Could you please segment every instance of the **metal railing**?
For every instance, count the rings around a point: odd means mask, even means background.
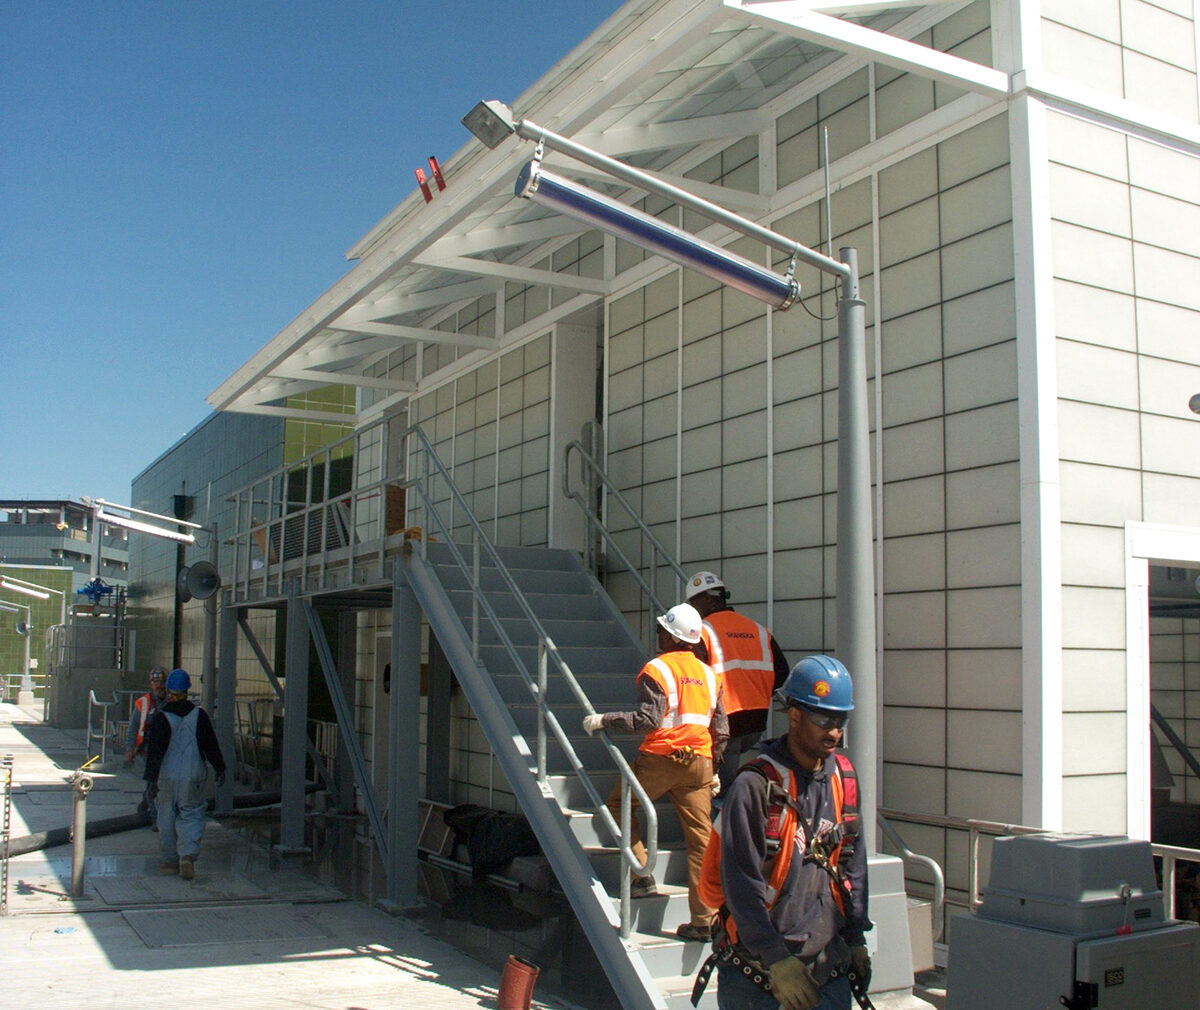
[[[899,856],[904,862],[913,863],[927,867],[932,877],[933,893],[931,897],[932,915],[932,940],[937,943],[943,935],[945,923],[945,909],[946,893],[944,872],[939,864],[931,857],[913,852],[886,817],[881,813],[877,815],[878,825],[895,847]]]
[[[637,875],[651,875],[657,858],[657,818],[654,806],[623,755],[604,732],[600,737],[621,777],[621,823],[618,827],[547,700],[551,667],[561,678],[587,713],[594,713],[595,708],[545,629],[422,430],[413,425],[403,435],[410,476],[404,486],[414,490],[424,517],[419,542],[421,558],[427,560],[430,529],[440,536],[459,570],[466,576],[473,595],[470,628],[473,658],[479,659],[480,628],[484,620],[491,627],[533,699],[537,709],[536,773],[539,783],[546,780],[547,730],[555,738],[573,772],[577,775],[607,830],[619,841],[623,862]],[[530,672],[482,589],[480,579],[481,558],[485,555],[537,636],[537,677]],[[632,794],[636,796],[645,813],[647,824],[644,840],[647,855],[644,863],[635,856],[631,842]],[[460,527],[464,520],[471,530],[470,559],[451,538],[452,529],[437,507],[439,499],[453,506]],[[630,874],[621,873],[621,937],[627,937],[631,930]],[[435,478],[444,484],[447,498],[435,498],[432,485]]]
[[[112,701],[102,702],[96,697],[95,690],[89,690],[86,736],[86,753],[89,758],[94,757],[92,749],[93,741],[99,740],[99,758],[102,765],[106,761],[106,757],[110,718],[109,710],[119,702],[114,691]],[[99,709],[101,721],[99,731],[95,727],[93,713]]]
[[[643,521],[638,513],[612,481],[598,461],[591,455],[580,441],[576,440],[565,447],[562,486],[563,494],[579,506],[589,527],[604,542],[607,557],[615,556],[637,583],[648,611],[652,614],[665,612],[671,604],[662,599],[659,589],[659,571],[664,567],[673,571],[681,588],[687,582],[687,575],[674,557]],[[609,508],[618,507],[631,528],[639,534],[642,542],[649,550],[649,564],[645,566],[634,563],[622,548],[603,517],[596,513],[586,493],[571,486],[571,462],[573,454],[577,459],[581,477],[586,488],[603,487]],[[649,582],[642,574],[643,567],[648,568]]]
[[[1200,763],[1192,752],[1171,726],[1168,721],[1155,706],[1151,705],[1150,710],[1153,723],[1157,725],[1190,769],[1194,775],[1200,777]]]
[[[994,837],[1048,833],[1048,829],[1024,825],[939,815],[910,813],[891,809],[883,809],[879,811],[881,823],[885,819],[968,832],[969,840],[968,882],[966,904],[955,901],[947,896],[944,901],[975,911],[982,903],[979,893],[979,841],[985,835]],[[1151,853],[1162,860],[1162,883],[1164,911],[1167,918],[1175,918],[1176,902],[1177,863],[1182,862],[1200,864],[1200,850],[1150,842]]]
[[[371,556],[382,571],[388,530],[389,488],[398,488],[398,459],[391,452],[387,419],[356,431],[232,493],[226,499],[234,508],[233,535],[226,541],[233,547],[231,587],[236,599],[249,599],[252,584],[264,595],[285,595],[288,579],[299,577],[302,591],[322,587],[331,565],[336,563],[349,584],[356,581],[356,566]],[[335,477],[335,470],[344,465],[350,472]],[[352,487],[343,490],[348,475]]]

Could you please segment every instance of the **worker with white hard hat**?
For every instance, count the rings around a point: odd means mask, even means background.
[[[756,748],[767,725],[773,692],[783,684],[790,671],[784,654],[767,628],[729,606],[730,593],[721,578],[711,571],[701,571],[688,578],[685,590],[686,599],[703,618],[701,636],[708,653],[708,663],[724,680],[726,713],[729,719],[730,741],[718,770],[720,783],[729,784],[746,753]]]
[[[637,677],[637,707],[634,711],[586,715],[583,724],[586,732],[645,733],[632,770],[651,801],[668,794],[682,825],[688,857],[689,921],[679,926],[676,934],[686,940],[709,940],[716,910],[705,905],[698,897],[699,873],[709,836],[714,764],[720,760],[728,735],[719,676],[699,658],[702,619],[696,609],[685,602],[658,617],[658,656],[644,665]],[[653,875],[635,876],[631,887],[632,897],[645,897],[658,893]],[[644,865],[646,857],[638,817],[632,817],[632,851]],[[621,816],[621,784],[618,780],[606,803],[618,824]]]

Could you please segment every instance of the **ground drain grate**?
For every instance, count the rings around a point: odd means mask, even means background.
[[[269,941],[326,938],[328,934],[302,912],[289,905],[258,905],[233,907],[136,910],[125,911],[121,914],[147,946],[161,948]]]

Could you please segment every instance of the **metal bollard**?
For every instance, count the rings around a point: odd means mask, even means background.
[[[72,851],[71,896],[80,897],[84,895],[84,874],[86,843],[86,798],[93,786],[92,776],[86,772],[87,768],[99,758],[94,756],[75,772],[70,781],[73,793],[73,812],[71,829]]]

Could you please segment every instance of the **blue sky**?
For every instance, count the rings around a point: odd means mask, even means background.
[[[381,2],[370,0],[261,0],[188,2],[0,0],[0,310],[3,316],[0,417],[6,453],[0,472],[0,498],[103,497],[127,503],[132,478],[210,412],[204,397],[352,266],[344,252],[416,187],[413,172],[432,153],[444,162],[470,138],[459,120],[480,97],[512,101],[620,5],[616,0]]]

